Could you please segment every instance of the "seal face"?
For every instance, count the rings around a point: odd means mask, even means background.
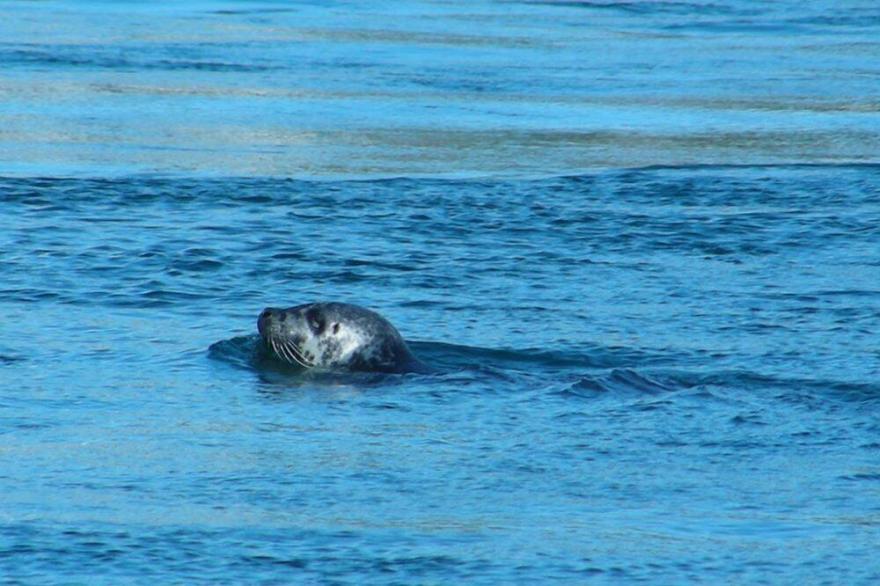
[[[337,369],[357,371],[402,372],[423,370],[423,365],[412,354],[401,336],[391,323],[377,313],[355,305],[331,302],[300,305],[286,309],[266,308],[260,315],[257,323],[259,332],[268,349],[280,360],[304,368]]]

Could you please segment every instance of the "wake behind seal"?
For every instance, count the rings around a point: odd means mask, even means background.
[[[306,369],[317,369],[397,373],[430,371],[412,353],[403,338],[392,324],[378,313],[356,305],[334,302],[320,302],[301,305],[285,309],[267,308],[260,314],[257,324],[260,335],[267,349],[279,360]]]

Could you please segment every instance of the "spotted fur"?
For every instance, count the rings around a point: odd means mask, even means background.
[[[282,361],[305,368],[360,371],[393,372],[421,371],[426,369],[413,355],[399,333],[390,322],[376,312],[354,305],[331,302],[301,305],[286,309],[266,308],[259,316],[258,329],[267,349]]]

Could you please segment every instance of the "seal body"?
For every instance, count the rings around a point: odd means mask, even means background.
[[[399,333],[390,322],[376,312],[355,305],[333,302],[323,302],[296,306],[285,309],[267,308],[260,314],[257,324],[259,332],[269,351],[282,361],[304,368],[377,372],[399,372],[423,371],[427,368],[414,356]]]

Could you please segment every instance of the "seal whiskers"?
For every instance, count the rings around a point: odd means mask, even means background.
[[[287,340],[288,341],[281,341],[281,345],[289,351],[294,357],[296,361],[302,365],[307,368],[313,367],[315,365],[305,358],[304,354],[300,348],[296,344],[291,341]]]
[[[298,360],[296,358],[284,344],[273,339],[271,344],[274,351],[279,356],[287,362],[293,364],[299,364],[304,367],[307,366],[303,364]]]
[[[312,366],[302,357],[301,353],[296,350],[292,343],[282,340],[277,340],[271,337],[268,341],[275,354],[283,359],[288,363],[297,364],[305,368],[309,368]]]

